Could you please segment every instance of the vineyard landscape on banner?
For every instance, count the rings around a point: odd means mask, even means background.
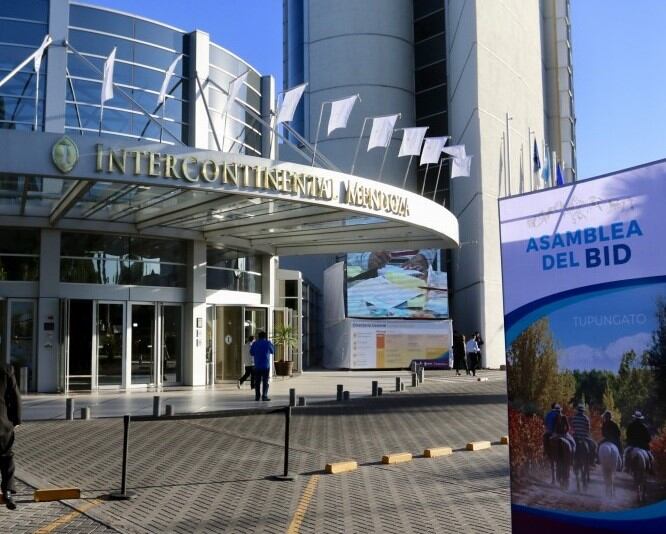
[[[666,220],[663,205],[666,194],[666,160],[557,188],[499,200],[507,361],[513,532],[533,532],[537,529],[600,529],[605,532],[660,532],[666,522],[666,255],[663,236]]]

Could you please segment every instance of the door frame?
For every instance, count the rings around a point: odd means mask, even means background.
[[[156,320],[156,338],[158,342],[157,347],[157,360],[155,369],[156,375],[155,387],[164,387],[179,386],[183,384],[184,370],[184,356],[185,352],[184,348],[185,338],[184,320],[185,316],[184,312],[185,308],[182,303],[162,302],[156,302],[157,311]],[[163,363],[164,357],[163,351],[165,343],[164,334],[164,307],[178,307],[180,310],[180,353],[179,361],[181,380],[180,382],[165,384],[163,379],[164,375]]]
[[[117,300],[101,300],[93,300],[93,340],[92,363],[91,370],[92,374],[91,385],[92,390],[118,390],[126,388],[126,371],[128,355],[127,348],[127,338],[128,302]],[[98,364],[99,357],[98,320],[98,308],[99,304],[111,304],[122,305],[123,313],[122,326],[124,339],[122,343],[121,384],[117,385],[99,385]],[[67,366],[69,368],[69,361]]]

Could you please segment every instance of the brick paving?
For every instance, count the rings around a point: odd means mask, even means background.
[[[88,524],[71,522],[63,532],[96,532],[107,525],[121,532],[135,533],[245,532],[286,533],[300,503],[305,510],[299,532],[510,532],[508,450],[502,446],[474,453],[456,451],[452,456],[435,459],[416,457],[412,463],[388,467],[378,463],[383,453],[407,451],[419,456],[426,447],[446,445],[458,450],[471,440],[497,441],[506,431],[506,388],[502,373],[485,383],[435,373],[422,387],[377,398],[359,398],[343,404],[329,402],[293,411],[290,471],[301,474],[293,483],[269,480],[282,469],[284,418],[283,414],[179,421],[135,422],[131,424],[128,486],[138,493],[133,501],[104,501],[77,519]],[[16,454],[21,470],[41,484],[80,486],[88,499],[105,495],[119,486],[122,433],[122,419],[66,422],[60,421],[26,423],[18,429]],[[0,532],[35,532],[41,513],[49,517],[72,510],[59,503],[22,505],[17,515],[0,512],[0,520],[16,522],[8,531],[0,521]],[[333,476],[320,474],[326,462],[350,458],[362,464],[356,472]],[[311,480],[312,501],[306,507],[301,497]]]

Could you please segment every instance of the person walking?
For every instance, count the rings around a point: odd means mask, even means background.
[[[453,335],[453,344],[452,344],[454,363],[454,367],[457,376],[460,376],[460,370],[463,366],[467,374],[470,374],[466,362],[466,357],[465,338],[463,334],[456,330]]]
[[[15,437],[14,429],[21,424],[21,401],[12,366],[0,364],[0,465],[1,489],[6,507],[11,510],[15,510],[16,506],[12,494],[16,492],[14,475],[15,468],[12,449]]]
[[[467,362],[468,368],[471,372],[473,376],[476,376],[476,366],[477,354],[479,350],[478,344],[475,336],[473,335],[466,344]]]
[[[484,341],[481,336],[480,332],[476,331],[474,335],[477,342],[478,350],[476,354],[476,368],[480,370],[482,366],[481,363],[482,363],[481,352],[481,348],[484,344]]]
[[[263,400],[264,401],[271,401],[268,396],[269,382],[269,377],[271,362],[271,355],[275,352],[273,344],[267,338],[265,331],[260,331],[257,335],[258,339],[254,342],[250,348],[250,352],[254,359],[254,373],[255,401]]]
[[[244,373],[239,379],[237,385],[238,389],[240,389],[243,383],[250,377],[250,385],[251,389],[254,389],[254,369],[253,358],[250,352],[252,345],[254,341],[254,336],[249,336],[246,343],[243,347],[242,358],[242,363],[244,367]]]

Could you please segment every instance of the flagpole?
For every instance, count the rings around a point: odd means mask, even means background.
[[[40,51],[39,48],[32,53],[0,81],[0,87],[1,87],[22,69],[26,65],[35,58],[37,54]],[[49,43],[50,45],[50,40]]]
[[[402,188],[405,189],[407,179],[409,171],[413,157],[413,155],[410,155],[410,159],[409,159],[407,168],[404,176]]]
[[[528,149],[528,159],[530,174],[529,173],[530,179],[530,191],[533,190],[533,150],[531,144],[531,135],[532,131],[528,125],[527,151]]]
[[[423,183],[422,185],[421,196],[423,196],[424,195],[426,179],[427,179],[427,175],[429,168],[430,163],[426,164],[426,169],[424,175]]]
[[[524,153],[524,148],[522,143],[521,142],[520,155],[520,165],[521,169],[520,175],[519,192],[521,195],[524,191],[524,159],[523,161]]]
[[[100,122],[99,127],[98,136],[101,136],[102,130],[103,113],[104,109],[104,102],[101,102],[100,113]]]
[[[164,100],[162,103],[162,114],[161,120],[162,118],[160,129],[160,134],[159,141],[161,145],[163,138],[163,132],[164,126],[165,116],[166,96]]]
[[[449,157],[445,158],[440,158],[440,162],[439,165],[438,170],[435,187],[433,194],[433,201],[435,201],[436,195],[438,189],[438,185],[440,180],[440,176],[442,168],[443,162],[452,159],[452,157]]]
[[[324,105],[331,102],[323,102],[321,103],[320,112],[315,141],[312,159],[312,166],[314,166],[316,157],[317,147],[320,129],[322,118],[323,113]]]
[[[389,143],[385,148],[385,150],[384,154],[380,168],[378,180],[378,182],[382,182],[382,174],[384,166],[387,157],[389,146],[390,148],[390,140]]]
[[[504,176],[500,176],[500,191],[499,191],[501,194],[501,185],[503,182],[505,190],[504,195],[505,197],[506,195],[506,150],[505,135],[503,132],[501,137],[502,143],[502,157],[504,161],[504,165],[502,170],[502,174],[504,174]]]
[[[35,102],[34,125],[34,131],[37,131],[38,125],[38,106],[39,84],[39,70],[41,69],[37,69],[36,74],[36,81],[35,98]]]
[[[372,117],[366,117],[363,121],[361,133],[358,140],[356,147],[354,156],[351,168],[350,174],[354,174],[355,163],[356,163],[364,131],[367,121]]]
[[[509,121],[513,119],[510,117],[508,112],[505,113],[506,133],[506,152],[507,156],[506,163],[506,170],[508,189],[508,196],[511,196],[511,176],[510,153],[510,138]]]

